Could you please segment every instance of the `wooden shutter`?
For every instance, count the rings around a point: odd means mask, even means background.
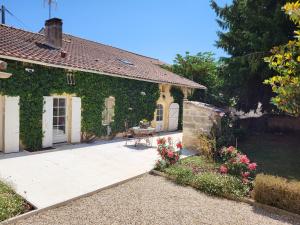
[[[19,116],[20,118],[19,111],[19,97],[13,97],[5,96],[5,102],[4,109],[5,113],[4,118],[4,152],[7,153],[19,152],[19,133],[20,135],[19,126],[19,120],[20,122]]]
[[[81,141],[81,98],[77,97],[72,97],[72,110],[71,133],[71,143],[77,143]]]
[[[44,100],[43,111],[42,123],[43,135],[42,146],[43,148],[50,147],[53,145],[53,97],[49,96],[44,96],[43,99]]]

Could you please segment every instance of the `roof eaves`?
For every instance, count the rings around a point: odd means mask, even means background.
[[[164,83],[173,85],[191,88],[200,89],[206,89],[206,87],[197,83],[192,81],[195,85],[187,85],[178,83],[170,82],[166,82],[150,79],[145,79],[137,77],[133,77],[124,75],[109,73],[101,71],[85,69],[77,67],[65,66],[56,64],[46,63],[38,61],[26,59],[10,56],[8,56],[0,54],[0,58],[11,60],[18,61],[35,64],[50,67],[59,68],[69,70],[79,71],[84,72],[110,76],[130,79],[137,80],[154,83],[159,83],[164,84]],[[175,74],[173,74],[177,76],[179,75]]]

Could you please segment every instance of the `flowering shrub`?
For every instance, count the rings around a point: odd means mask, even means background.
[[[223,148],[220,153],[221,158],[224,163],[220,166],[220,170],[219,168],[221,174],[230,174],[240,178],[243,182],[243,183],[247,184],[253,181],[255,177],[255,175],[257,164],[255,163],[250,163],[250,161],[247,155],[241,153],[239,150],[232,146],[231,146],[227,148]]]
[[[157,150],[159,154],[161,157],[161,159],[157,161],[156,166],[157,169],[161,169],[169,166],[175,164],[179,160],[182,148],[182,143],[180,142],[177,143],[175,148],[173,141],[171,137],[166,138],[158,138],[157,141],[157,146],[158,144]]]

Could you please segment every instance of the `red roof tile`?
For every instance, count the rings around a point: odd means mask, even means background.
[[[133,53],[120,49],[105,45],[66,34],[63,34],[63,46],[61,50],[49,48],[44,43],[44,35],[40,33],[34,33],[6,26],[7,25],[0,25],[0,57],[6,58],[10,58],[22,61],[30,61],[39,64],[45,64],[50,66],[68,68],[72,69],[119,76],[127,78],[144,80],[156,83],[167,83],[179,86],[184,86],[194,88],[205,88],[204,86],[187,79],[161,68],[164,63],[158,60]],[[66,52],[66,56],[62,58],[62,50]]]

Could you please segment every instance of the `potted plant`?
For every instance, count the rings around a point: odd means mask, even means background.
[[[140,121],[139,124],[140,128],[145,129],[146,129],[150,126],[150,122],[146,119],[144,119]]]

